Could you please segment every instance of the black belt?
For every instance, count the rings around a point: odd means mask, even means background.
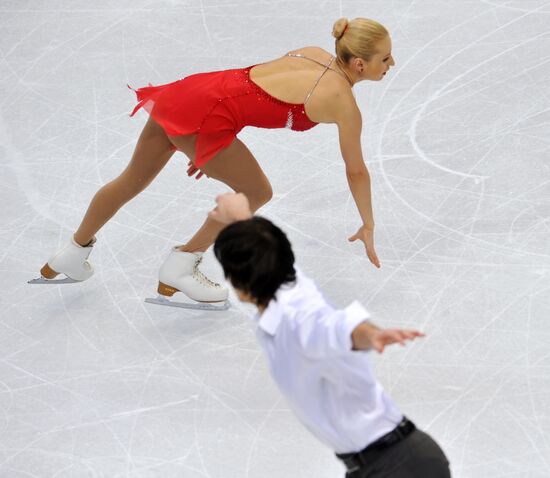
[[[394,430],[381,437],[362,450],[356,453],[336,454],[339,459],[343,461],[346,466],[348,471],[351,472],[358,470],[374,458],[380,450],[384,449],[402,440],[414,431],[417,427],[410,420],[404,417]]]

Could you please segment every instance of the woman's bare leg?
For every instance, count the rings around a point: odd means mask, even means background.
[[[91,242],[94,236],[101,228],[121,207],[146,188],[164,167],[173,154],[175,150],[173,145],[164,131],[150,116],[139,138],[131,160],[125,170],[116,178],[102,187],[94,196],[82,221],[74,236],[75,241],[82,246]]]
[[[248,198],[252,211],[255,211],[270,200],[272,196],[271,185],[257,161],[244,143],[236,138],[229,146],[220,152],[211,160],[199,169],[210,178],[218,180],[227,185],[235,191],[244,193]],[[226,226],[208,217],[203,225],[187,243],[178,249],[185,252],[204,252],[215,240],[218,234]],[[195,137],[169,137],[173,144],[194,162],[195,156]]]

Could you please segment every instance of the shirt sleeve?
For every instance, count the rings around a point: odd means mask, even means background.
[[[317,359],[333,356],[345,354],[352,351],[352,340],[351,335],[354,329],[361,323],[370,318],[369,313],[359,302],[355,301],[343,310],[335,310],[329,307],[324,307],[310,314],[297,321],[297,325],[299,340],[306,356]]]

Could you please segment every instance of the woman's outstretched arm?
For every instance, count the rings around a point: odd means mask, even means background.
[[[347,99],[342,101],[338,113],[337,121],[339,136],[340,148],[345,165],[348,184],[363,223],[357,232],[348,239],[353,242],[358,239],[364,243],[367,255],[372,264],[379,268],[380,262],[374,248],[374,222],[372,202],[370,175],[363,158],[361,143],[362,117],[354,99]]]

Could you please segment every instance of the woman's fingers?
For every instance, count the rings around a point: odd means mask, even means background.
[[[370,262],[378,268],[380,268],[380,262],[374,248],[373,234],[372,230],[368,230],[363,227],[361,227],[357,232],[348,238],[348,242],[353,242],[357,240],[361,240],[364,244],[365,248],[365,251]]]
[[[380,262],[374,250],[373,246],[369,247],[366,247],[367,255],[372,264],[376,266],[378,268],[380,268]]]
[[[197,174],[195,178],[197,180],[201,178],[204,174],[204,173],[194,166],[193,163],[189,162],[188,164],[187,175],[190,177],[196,174]]]

